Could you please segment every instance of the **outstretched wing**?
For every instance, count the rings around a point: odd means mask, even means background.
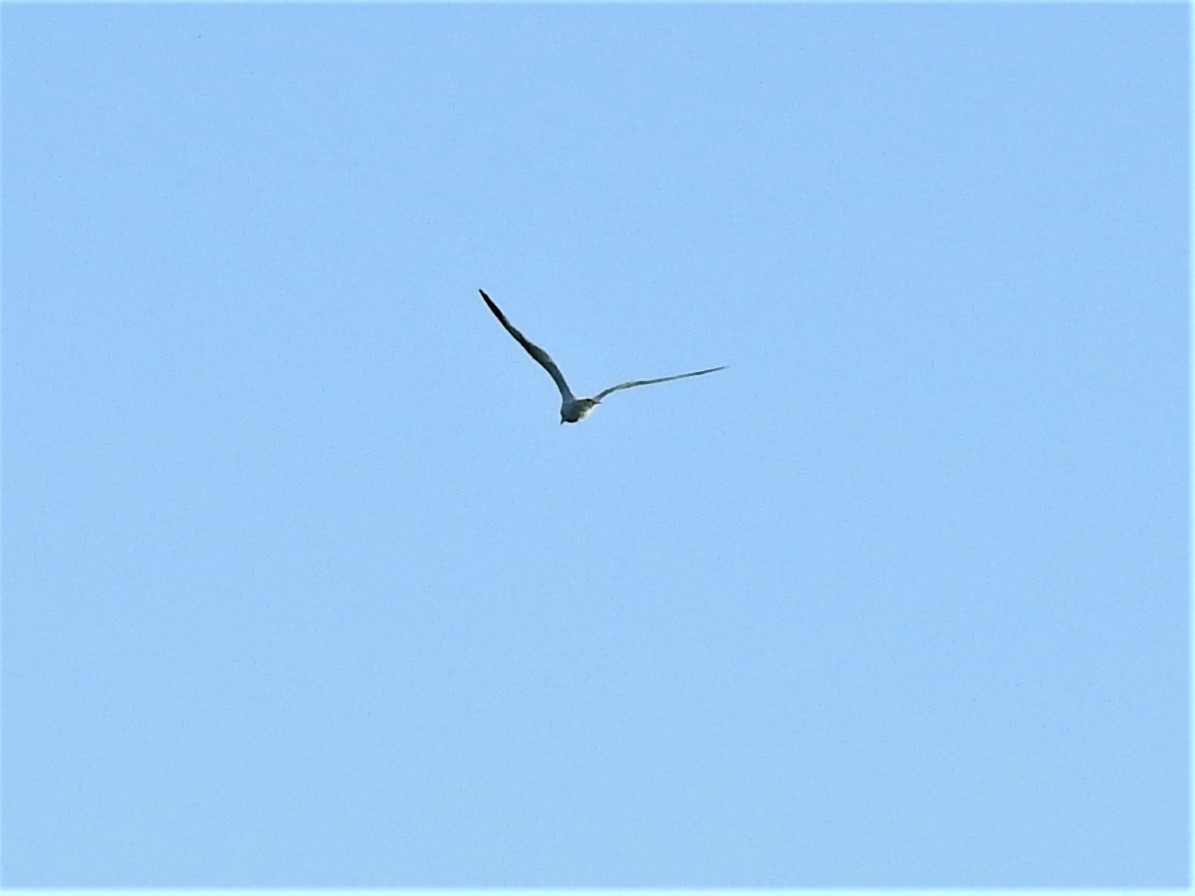
[[[518,343],[526,350],[528,354],[546,370],[555,382],[564,400],[568,401],[574,398],[559,368],[547,352],[524,337],[522,333],[509,323],[502,311],[496,306],[483,290],[479,290],[481,296],[489,308],[503,326]]]
[[[672,376],[643,380],[630,381],[605,389],[593,397],[594,402],[599,402],[606,396],[617,391],[630,388],[702,375],[726,369],[726,365]]]

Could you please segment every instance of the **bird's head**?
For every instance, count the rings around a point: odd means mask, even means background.
[[[591,399],[585,398],[580,399],[573,399],[562,404],[560,412],[560,423],[575,423],[585,418],[590,412],[597,402]]]

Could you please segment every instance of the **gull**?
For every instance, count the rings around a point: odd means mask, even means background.
[[[479,290],[484,301],[505,329],[552,378],[561,394],[560,423],[575,423],[585,418],[600,401],[611,393],[625,389],[703,375],[725,369],[725,365],[681,374],[651,379],[629,381],[610,387],[589,398],[577,398],[572,392],[559,368],[546,351],[530,341],[510,323],[502,312],[483,290]]]

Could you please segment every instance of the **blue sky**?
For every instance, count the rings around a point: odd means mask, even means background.
[[[1187,497],[1188,14],[1183,6],[5,6],[3,28],[3,879],[8,886],[1183,886],[1189,869]],[[578,391],[724,363],[720,374],[616,394],[579,426],[559,426],[554,386],[486,312],[479,286],[559,361]]]

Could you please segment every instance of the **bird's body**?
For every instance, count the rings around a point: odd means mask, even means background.
[[[561,413],[561,422],[568,422],[573,423],[578,422],[586,417],[599,402],[594,399],[586,398],[562,400]]]
[[[645,380],[628,381],[603,390],[591,398],[578,398],[572,392],[559,368],[547,352],[527,339],[509,321],[483,290],[478,290],[491,311],[512,337],[526,350],[528,354],[548,372],[557,386],[562,398],[560,413],[561,423],[575,423],[583,419],[609,394],[624,389],[702,375],[726,369],[722,366],[682,374]]]

